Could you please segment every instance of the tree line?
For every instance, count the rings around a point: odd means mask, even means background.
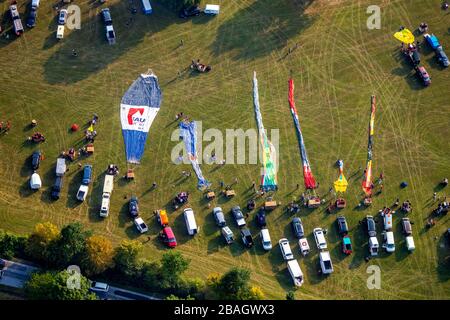
[[[67,224],[61,229],[49,222],[36,224],[33,232],[28,236],[18,236],[0,230],[0,257],[8,259],[15,257],[27,259],[39,264],[46,271],[34,274],[24,289],[28,299],[78,300],[96,299],[89,291],[90,282],[86,277],[82,276],[79,290],[67,289],[67,280],[70,275],[65,269],[70,265],[75,265],[79,266],[83,275],[105,281],[109,280],[119,284],[128,285],[163,294],[169,299],[234,299],[257,300],[265,298],[262,290],[258,287],[250,285],[250,271],[242,268],[234,268],[222,275],[218,274],[211,274],[205,282],[201,278],[185,277],[184,273],[189,268],[190,260],[185,258],[179,251],[166,251],[159,260],[150,261],[142,258],[143,244],[136,240],[123,240],[118,247],[114,247],[109,239],[100,235],[96,235],[90,230],[84,230],[82,224],[78,222]]]

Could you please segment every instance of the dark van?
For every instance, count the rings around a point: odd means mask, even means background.
[[[51,198],[54,200],[58,200],[60,196],[60,194],[63,184],[63,178],[62,176],[58,176],[56,179],[55,183],[52,188],[51,194]]]

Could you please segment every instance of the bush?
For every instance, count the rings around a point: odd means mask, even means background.
[[[73,277],[65,270],[60,272],[54,272],[36,273],[32,275],[30,279],[25,285],[25,292],[28,299],[37,300],[95,300],[96,298],[95,294],[89,292],[90,283],[88,279],[81,275],[79,279],[79,287],[70,287],[69,284],[72,283],[69,277]],[[74,283],[78,285],[78,282]]]
[[[11,259],[14,257],[25,257],[25,250],[27,239],[27,237],[19,236],[0,230],[0,256],[6,259]]]

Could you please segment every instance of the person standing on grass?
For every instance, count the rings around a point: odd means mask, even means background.
[[[152,189],[156,189],[157,185],[156,182],[153,182],[152,185]]]

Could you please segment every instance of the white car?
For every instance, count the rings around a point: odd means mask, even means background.
[[[319,251],[322,250],[327,249],[327,245],[324,234],[323,229],[319,228],[315,228],[313,231],[313,232],[317,247],[318,247]]]
[[[288,261],[294,259],[294,257],[290,247],[289,242],[286,238],[283,238],[279,240],[279,244],[282,255],[284,260]]]
[[[320,252],[319,257],[319,258],[321,269],[323,274],[330,274],[334,271],[331,259],[330,254],[328,251],[327,251]]]
[[[138,217],[134,219],[134,223],[137,229],[140,233],[144,233],[148,231],[148,228],[146,224],[142,218]]]
[[[87,185],[81,184],[77,193],[76,198],[80,201],[84,201],[86,198],[89,188]]]
[[[260,233],[262,245],[264,249],[264,250],[268,251],[272,249],[272,245],[270,236],[269,231],[267,228],[263,228]]]
[[[395,251],[395,248],[394,235],[392,231],[386,231],[388,232],[383,232],[383,240],[384,240],[383,244],[383,248],[385,248],[386,252],[391,253]]]
[[[304,281],[304,277],[300,267],[297,260],[289,260],[287,263],[287,267],[292,279],[295,286],[302,286],[302,285]]]

